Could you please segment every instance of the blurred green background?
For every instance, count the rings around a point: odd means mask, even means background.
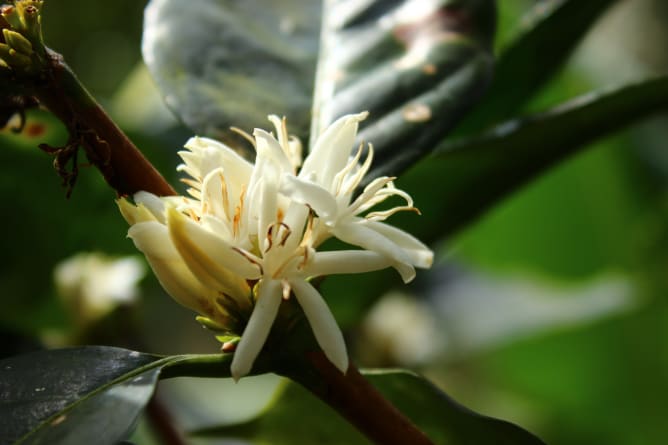
[[[421,371],[464,405],[483,413],[518,423],[551,444],[647,445],[668,443],[668,295],[668,203],[666,192],[668,165],[666,116],[658,116],[601,141],[551,171],[499,205],[472,226],[440,245],[437,266],[408,290],[412,297],[394,294],[383,299],[350,330],[349,340],[360,364],[370,366],[407,366]],[[194,315],[172,303],[149,273],[143,281],[137,303],[112,313],[102,327],[90,332],[80,305],[67,305],[54,284],[53,271],[57,263],[79,252],[98,252],[114,256],[137,254],[129,240],[124,239],[127,228],[113,203],[114,195],[93,169],[82,168],[73,195],[68,201],[48,155],[35,148],[38,142],[63,143],[65,132],[46,113],[31,113],[26,131],[21,136],[0,132],[0,186],[5,210],[0,269],[2,356],[38,347],[93,340],[161,353],[214,352],[219,345],[192,320]],[[62,54],[84,83],[174,185],[177,151],[191,134],[167,113],[139,59],[143,1],[88,2],[62,0],[46,4],[43,29],[48,45]],[[600,20],[565,68],[526,109],[526,113],[547,108],[589,90],[667,71],[668,5],[662,0],[619,2]],[[498,51],[521,30],[525,11],[534,1],[499,1]],[[241,388],[220,390],[222,419],[247,400],[255,379]],[[211,391],[172,389],[172,393],[188,393],[194,405],[201,398],[211,398]],[[269,391],[273,383],[262,380],[255,385],[255,394]],[[133,323],[132,335],[118,335],[130,319]],[[216,422],[217,413],[207,412],[206,421]],[[346,301],[331,299],[335,309]],[[195,407],[183,416],[194,416]],[[195,387],[198,381],[183,383]]]

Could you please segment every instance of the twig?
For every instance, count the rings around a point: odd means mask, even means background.
[[[148,403],[146,410],[146,414],[149,422],[154,432],[159,438],[160,443],[167,445],[187,445],[187,441],[181,431],[177,426],[175,421],[170,412],[163,402],[160,396],[158,387],[155,393]]]
[[[98,168],[110,186],[120,195],[130,195],[143,189],[160,196],[176,195],[175,191],[91,96],[64,62],[59,54],[49,51],[48,55],[49,61],[46,82],[35,89],[37,99],[67,126],[71,137],[79,141],[85,151],[90,162]]]
[[[315,376],[310,374],[289,375],[293,380],[299,383],[324,402],[333,408],[368,438],[376,444],[389,445],[433,445],[433,442],[393,405],[351,364],[345,376],[326,358],[321,351],[307,353],[306,358],[316,372]]]

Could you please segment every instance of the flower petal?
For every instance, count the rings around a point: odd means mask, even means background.
[[[132,226],[129,230],[128,234],[138,249],[145,254],[147,260],[158,280],[167,293],[178,303],[199,313],[211,316],[207,311],[202,302],[217,296],[216,292],[205,287],[201,284],[185,265],[178,252],[173,245],[165,226],[157,222],[143,222]]]
[[[184,170],[188,173],[195,179],[200,181],[211,171],[222,166],[227,170],[236,172],[240,176],[249,179],[253,168],[252,164],[243,158],[232,149],[218,141],[203,137],[194,137],[189,139],[185,145],[195,156],[190,155],[188,151],[183,151],[179,152],[186,166],[180,166],[177,170]],[[197,172],[198,176],[191,175]]]
[[[315,276],[335,274],[342,274],[363,273],[383,269],[392,266],[392,261],[386,256],[376,252],[361,250],[343,250],[337,251],[316,252],[311,258],[303,272],[306,276]]]
[[[410,282],[415,276],[415,271],[410,256],[398,245],[383,235],[365,225],[363,220],[357,218],[348,223],[333,228],[333,234],[344,242],[361,247],[368,250],[376,252],[387,257],[392,261],[392,265],[400,274],[404,282]]]
[[[221,238],[203,228],[173,208],[168,208],[167,213],[167,225],[170,237],[181,257],[193,274],[206,285],[234,297],[246,297],[247,285],[245,279],[256,279],[261,276],[259,267],[249,261]]]
[[[159,197],[151,193],[145,191],[141,191],[134,194],[133,199],[138,205],[142,205],[146,207],[153,215],[155,219],[164,224],[165,222],[165,206],[163,200]]]
[[[303,280],[298,279],[294,280],[289,280],[291,287],[311,326],[315,337],[326,356],[342,373],[346,373],[349,365],[349,361],[345,343],[343,336],[329,308],[317,290],[309,283]]]
[[[282,298],[281,285],[280,281],[274,280],[261,280],[258,284],[258,297],[255,306],[235,352],[231,366],[231,373],[236,382],[242,377],[250,372],[253,364],[264,344],[268,336],[278,311]]]
[[[366,221],[363,224],[390,240],[406,252],[410,259],[413,265],[419,268],[430,268],[433,263],[433,252],[430,248],[414,237],[405,231],[385,223],[376,221]]]
[[[308,206],[312,208],[320,218],[327,222],[331,222],[336,218],[338,209],[337,203],[335,198],[328,190],[317,184],[288,174],[284,174],[282,180],[282,186],[280,191],[294,201]]]
[[[305,160],[298,176],[303,177],[309,177],[314,173],[318,183],[332,192],[336,192],[332,189],[334,176],[345,167],[352,150],[358,128],[358,124],[368,116],[367,112],[343,116],[330,125],[318,138],[311,152]]]
[[[124,198],[116,199],[116,202],[122,215],[129,225],[133,225],[141,222],[152,221],[156,220],[154,215],[143,205],[134,205]]]
[[[225,179],[223,168],[218,168],[211,171],[203,180],[201,190],[202,200],[202,214],[206,207],[206,213],[214,215],[223,220],[231,221],[233,214],[230,210],[231,205],[230,200],[230,196],[227,183]]]
[[[293,167],[288,157],[288,154],[284,152],[279,142],[269,133],[261,129],[255,129],[253,133],[256,141],[257,158],[262,159],[270,159],[277,164],[282,172],[293,172]],[[256,158],[256,163],[259,161]]]

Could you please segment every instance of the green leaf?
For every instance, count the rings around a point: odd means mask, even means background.
[[[577,98],[548,112],[525,119],[508,122],[479,137],[441,145],[433,155],[422,161],[396,181],[399,187],[410,192],[422,213],[421,217],[406,212],[393,215],[393,222],[426,242],[433,242],[452,235],[471,222],[522,185],[567,157],[588,147],[590,142],[619,130],[637,120],[668,107],[668,75]],[[340,325],[349,326],[358,321],[361,313],[372,304],[383,291],[399,282],[394,271],[384,271],[363,276],[348,276],[335,280],[325,280],[322,285],[322,295],[335,297],[329,301]]]
[[[58,445],[95,443],[99,445],[113,445],[127,437],[140,413],[153,393],[158,377],[166,378],[180,375],[228,377],[231,354],[193,355],[163,357],[112,347],[90,346],[77,348],[43,351],[14,357],[0,361],[0,432],[3,443],[38,444]]]
[[[395,174],[432,150],[480,96],[490,78],[492,64],[491,47],[496,15],[495,2],[488,0],[439,0],[419,9],[409,2],[354,1],[344,2],[326,2],[314,102],[314,117],[311,140],[331,122],[342,115],[367,110],[370,114],[359,135],[359,140],[373,143],[376,155],[370,178],[384,174]]]
[[[3,420],[0,424],[0,435],[5,443],[12,443],[22,437],[21,444],[116,443],[128,434],[140,411],[150,398],[160,369],[151,366],[159,357],[117,348],[105,347],[85,347],[81,348],[37,352],[7,359],[0,362],[0,416]]]
[[[397,215],[396,220],[411,226],[410,231],[429,242],[452,234],[520,186],[573,153],[588,146],[591,142],[661,110],[668,108],[668,76],[662,76],[634,84],[582,96],[542,114],[506,123],[479,137],[441,146],[432,157],[424,161],[401,179],[400,186],[410,191],[426,217],[409,219],[402,215]],[[431,199],[435,190],[439,192],[439,199]]]
[[[170,108],[189,126],[199,134],[214,137],[229,142],[235,139],[228,127],[236,126],[248,131],[254,127],[266,128],[268,113],[288,116],[291,131],[303,138],[307,135],[310,121],[311,97],[314,80],[320,22],[320,2],[294,0],[264,1],[200,0],[189,2],[178,0],[151,0],[146,8],[143,41],[143,56]]]
[[[574,0],[559,0],[537,4],[527,15],[531,20],[522,34],[506,48],[502,52],[496,64],[494,77],[488,90],[478,105],[462,122],[456,132],[469,134],[475,131],[511,117],[549,81],[560,69],[595,22],[617,0],[592,0],[585,2]]]
[[[409,2],[396,2],[392,5],[379,1],[327,2],[316,86],[314,85],[322,9],[319,2],[288,0],[261,3],[257,1],[203,0],[189,3],[176,0],[152,0],[146,10],[143,49],[144,58],[172,110],[188,125],[200,133],[234,144],[240,138],[227,128],[233,125],[245,129],[267,126],[266,114],[286,115],[290,132],[305,140],[309,131],[312,91],[317,90],[312,131],[316,134],[338,116],[368,110],[372,113],[359,138],[375,143],[377,171],[369,176],[398,171],[432,149],[479,97],[490,77],[492,61],[490,49],[495,23],[495,3],[491,0],[439,0],[432,8],[420,9],[415,18]]]
[[[502,445],[538,445],[544,442],[514,424],[480,415],[460,405],[425,379],[407,371],[366,371],[366,376],[377,388],[437,444],[468,445],[493,444]],[[339,444],[369,444],[368,440],[326,405],[318,401],[306,390],[294,383],[286,381],[283,391],[266,411],[256,418],[246,423],[203,430],[194,433],[201,436],[236,437],[251,440],[255,443],[269,442],[276,445],[300,443]],[[318,419],[318,422],[299,422],[294,419]]]

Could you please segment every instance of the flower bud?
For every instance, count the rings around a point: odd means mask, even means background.
[[[31,65],[32,61],[30,57],[24,54],[18,52],[6,44],[0,44],[0,57],[5,63],[11,67],[27,67]]]
[[[29,56],[31,55],[33,50],[31,42],[27,39],[21,34],[15,31],[8,29],[3,29],[2,31],[6,44],[11,48],[15,50],[19,53]]]
[[[11,5],[5,5],[0,9],[0,13],[2,16],[13,29],[18,30],[22,30],[24,26],[21,19],[20,15],[18,13],[17,8]]]

